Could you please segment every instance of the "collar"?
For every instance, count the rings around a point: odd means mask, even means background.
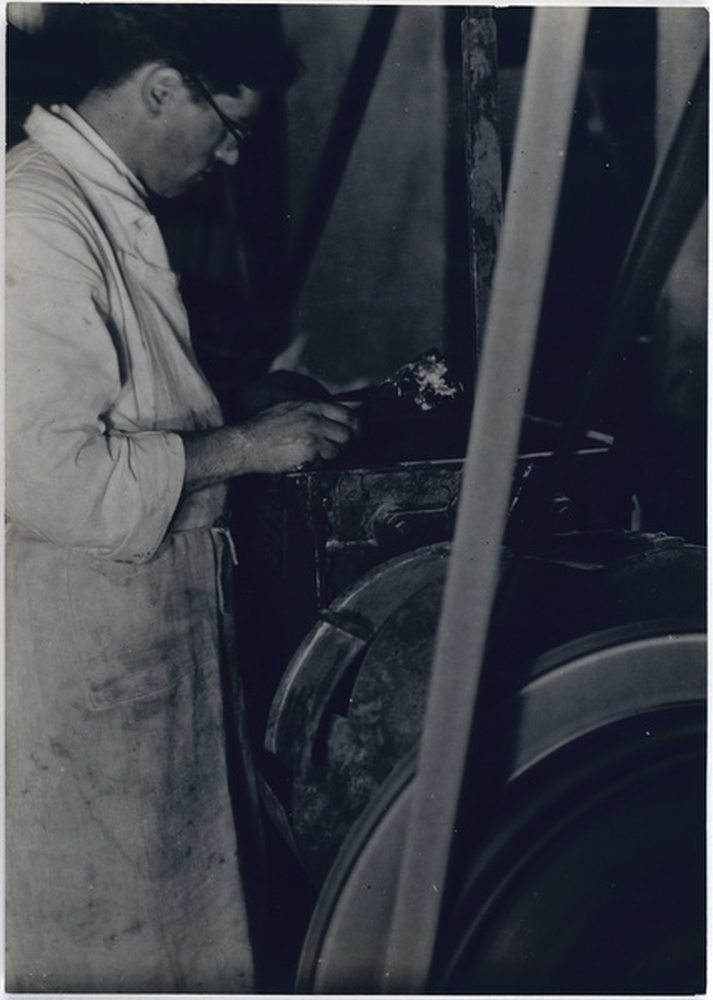
[[[28,136],[51,154],[81,182],[88,182],[96,189],[100,189],[105,210],[110,206],[121,226],[132,233],[131,241],[146,259],[164,266],[165,249],[162,240],[157,237],[158,229],[156,221],[147,204],[149,191],[98,133],[70,105],[54,105],[47,109],[38,105],[33,107],[24,127]]]
[[[24,127],[28,135],[77,173],[103,185],[117,188],[116,193],[126,194],[127,187],[136,199],[145,204],[148,197],[147,189],[92,126],[69,105],[51,105],[49,110],[37,105],[33,107]],[[91,151],[87,151],[87,143],[91,147]]]

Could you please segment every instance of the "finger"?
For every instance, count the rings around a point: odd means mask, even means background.
[[[332,460],[340,454],[341,449],[333,442],[324,438],[318,447],[319,457],[324,460]]]
[[[352,407],[342,404],[330,402],[319,402],[319,409],[322,415],[329,420],[349,426],[358,426],[358,418],[356,412],[356,407]]]
[[[325,419],[321,422],[320,429],[321,435],[330,442],[340,445],[346,445],[351,439],[356,431],[356,427],[349,425]]]

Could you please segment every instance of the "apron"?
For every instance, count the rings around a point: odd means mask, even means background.
[[[230,549],[223,529],[196,528],[171,533],[153,560],[140,566],[97,559],[21,535],[11,528],[7,543],[6,709],[7,731],[6,895],[7,989],[13,991],[237,993],[252,990],[252,951],[233,819],[249,828],[254,806],[243,771],[236,780],[227,771],[221,646],[230,640],[232,617],[224,599],[230,571]],[[243,800],[231,802],[229,785]]]

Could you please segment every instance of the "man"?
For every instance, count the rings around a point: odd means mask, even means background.
[[[185,314],[156,221],[147,208],[148,195],[176,197],[220,162],[231,165],[268,88],[284,85],[292,65],[280,43],[265,30],[265,11],[245,5],[59,5],[51,53],[65,58],[72,103],[33,108],[25,127],[29,139],[9,152],[6,177],[7,350],[7,518],[6,725],[7,743],[7,986],[10,991],[241,992],[256,988],[245,868],[254,864],[240,832],[252,822],[248,765],[234,777],[226,764],[225,735],[231,712],[221,697],[221,673],[231,656],[231,542],[225,526],[227,483],[245,473],[278,473],[311,461],[335,457],[356,429],[351,410],[329,402],[282,402],[238,426],[224,426],[218,405],[194,359]]]

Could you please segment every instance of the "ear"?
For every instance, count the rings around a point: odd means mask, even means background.
[[[144,105],[151,116],[156,117],[161,116],[182,91],[183,83],[183,78],[179,71],[164,64],[155,64],[146,68],[141,87],[141,95]]]

